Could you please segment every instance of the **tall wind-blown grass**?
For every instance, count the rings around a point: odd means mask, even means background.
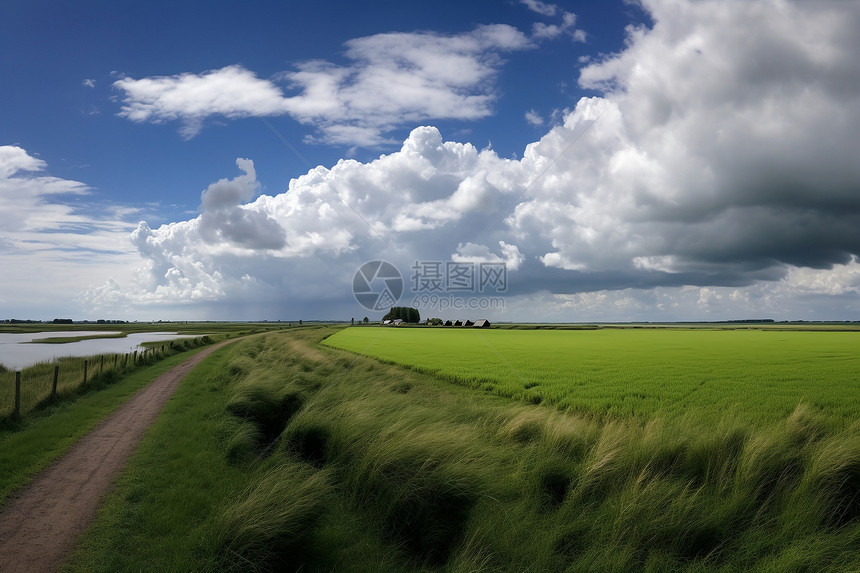
[[[237,500],[225,509],[218,523],[215,534],[216,542],[222,549],[227,561],[236,562],[239,570],[250,565],[257,569],[296,570],[307,560],[314,528],[324,515],[331,488],[326,472],[314,471],[300,464],[288,463],[271,469],[241,493]]]
[[[249,374],[236,388],[237,396],[246,396],[252,387],[273,412],[282,412],[282,434],[274,439],[266,416],[246,416],[229,404],[227,410],[246,419],[256,418],[259,434],[278,441],[277,448],[265,454],[326,473],[324,497],[334,488],[354,510],[370,518],[410,567],[457,570],[656,570],[791,569],[800,565],[820,570],[841,570],[847,563],[860,567],[860,444],[860,423],[835,423],[832,417],[803,403],[780,422],[751,424],[748,419],[691,412],[678,416],[604,418],[518,404],[448,386],[425,375],[353,356],[346,365],[341,354],[313,361],[294,354],[291,366],[275,369],[263,351],[248,365]],[[316,391],[313,379],[323,383]]]

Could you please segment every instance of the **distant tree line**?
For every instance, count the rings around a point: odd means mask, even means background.
[[[391,307],[388,313],[383,317],[382,321],[400,319],[408,323],[414,323],[416,324],[420,322],[420,315],[418,309],[410,307]]]

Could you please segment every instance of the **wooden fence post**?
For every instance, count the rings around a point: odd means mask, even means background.
[[[88,361],[86,360],[84,360],[84,365],[83,380],[83,384],[85,385],[87,381],[87,373]]]
[[[57,391],[58,377],[59,369],[59,365],[55,365],[53,376],[52,387],[52,395],[56,395]]]
[[[21,371],[17,371],[15,377],[15,416],[18,416],[20,413],[20,395],[21,375]]]

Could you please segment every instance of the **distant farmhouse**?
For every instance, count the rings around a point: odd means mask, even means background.
[[[458,320],[454,321],[448,320],[443,323],[443,326],[448,327],[464,327],[485,328],[489,328],[491,325],[490,321],[486,319],[480,319],[474,322],[468,319],[463,320]]]
[[[474,322],[468,319],[462,320],[446,320],[444,323],[439,319],[428,319],[428,324],[431,324],[431,320],[438,321],[432,324],[439,325],[446,327],[483,328],[489,328],[491,325],[490,321],[486,319],[480,319]],[[386,319],[382,321],[382,324],[386,326],[399,326],[407,323],[403,319],[398,318],[394,319]]]

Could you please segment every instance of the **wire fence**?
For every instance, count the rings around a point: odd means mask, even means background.
[[[133,371],[183,351],[210,344],[214,342],[208,335],[202,337],[179,339],[147,347],[141,350],[123,354],[110,353],[83,357],[63,357],[50,362],[39,363],[19,371],[7,370],[0,365],[0,420],[16,419],[65,397],[115,382]]]

